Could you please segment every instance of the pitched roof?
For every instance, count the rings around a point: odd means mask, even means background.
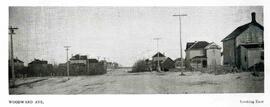
[[[208,43],[210,44],[206,46],[205,49],[221,49],[221,47],[215,43],[214,42],[210,42],[212,43]]]
[[[14,62],[23,63],[24,63],[24,62],[16,58],[15,57]]]
[[[151,57],[165,57],[165,55],[159,52],[158,52],[153,56]]]
[[[196,42],[187,49],[187,50],[194,49],[202,49],[206,47],[209,43],[205,41],[198,41]]]
[[[251,26],[254,25],[252,26],[256,26],[263,30],[264,30],[264,27],[255,21],[248,23],[237,28],[235,30],[222,40],[222,42],[229,40],[234,39],[247,29]]]
[[[169,61],[176,62],[173,60],[169,57],[167,57],[164,61],[164,62]]]
[[[192,45],[196,43],[197,42],[187,42],[186,46],[186,50],[192,46]]]

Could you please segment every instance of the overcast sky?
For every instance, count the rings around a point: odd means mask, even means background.
[[[185,50],[186,42],[201,41],[215,42],[222,47],[221,40],[238,27],[251,21],[251,12],[256,12],[257,22],[263,25],[263,7],[207,7],[202,7],[10,7],[9,20],[10,25],[15,26],[19,28],[14,36],[14,57],[17,57],[26,63],[28,63],[35,58],[47,60],[51,63],[64,63],[66,59],[66,52],[64,48],[65,44],[71,46],[70,54],[74,55],[78,53],[84,55],[88,55],[89,58],[97,58],[99,55],[102,60],[104,56],[107,60],[117,62],[125,66],[130,66],[138,59],[151,57],[156,51],[156,42],[152,39],[160,36],[160,51],[173,59],[180,57],[179,34],[179,22],[178,18],[171,15],[176,14],[187,14],[188,16],[182,18],[182,31],[183,47]],[[185,57],[185,53],[183,49],[184,58]]]

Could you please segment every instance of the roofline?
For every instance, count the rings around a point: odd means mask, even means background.
[[[221,42],[227,41],[233,39],[234,39],[245,31],[248,29],[246,29],[240,33],[240,34],[235,37],[231,38],[227,40],[223,40],[226,38],[234,32],[234,31],[243,26],[251,24],[257,24],[254,26],[258,26],[260,29],[264,30],[264,27],[260,24],[257,22],[251,22],[244,24],[238,27],[231,32],[231,33],[221,40]]]
[[[194,45],[198,43],[198,41],[195,41],[193,45],[192,45],[187,49],[185,50],[190,50],[190,48],[194,46]]]
[[[206,49],[206,47],[208,47],[210,45],[214,44],[218,46],[218,49],[222,49],[223,48],[214,42],[212,42],[208,44],[204,49]]]

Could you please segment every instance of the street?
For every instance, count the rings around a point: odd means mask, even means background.
[[[186,76],[179,76],[180,72],[164,72],[160,73],[156,72],[129,73],[128,74],[129,69],[116,69],[108,72],[107,74],[94,76],[72,76],[68,78],[66,77],[39,77],[21,78],[16,81],[17,87],[15,88],[10,88],[10,94],[178,94],[211,93],[264,93],[264,76],[255,77],[251,76],[250,72],[234,73],[228,74],[218,75],[196,72],[185,72]]]

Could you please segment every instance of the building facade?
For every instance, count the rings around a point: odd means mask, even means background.
[[[34,59],[33,61],[28,64],[28,72],[29,76],[47,76],[51,75],[52,71],[53,73],[53,68],[52,64],[48,64],[48,61],[44,60]]]
[[[256,22],[256,13],[252,12],[251,17],[252,21],[251,22],[241,26],[236,29],[226,37],[222,40],[223,44],[223,49],[224,47],[223,54],[224,55],[223,64],[226,65],[235,66],[241,69],[247,70],[248,69],[254,65],[263,61],[262,57],[264,57],[263,52],[264,54],[264,43],[263,34],[264,30],[263,26]]]
[[[216,44],[216,43],[213,42],[211,43],[207,46],[205,47],[207,59],[207,66],[212,66],[221,65],[221,47]]]
[[[221,65],[220,61],[221,59],[221,47],[219,46],[215,43],[214,42],[210,43],[209,43],[205,41],[197,41],[193,42],[188,42],[186,46],[187,46],[185,51],[186,53],[186,66],[190,68],[204,68],[219,65]]]

